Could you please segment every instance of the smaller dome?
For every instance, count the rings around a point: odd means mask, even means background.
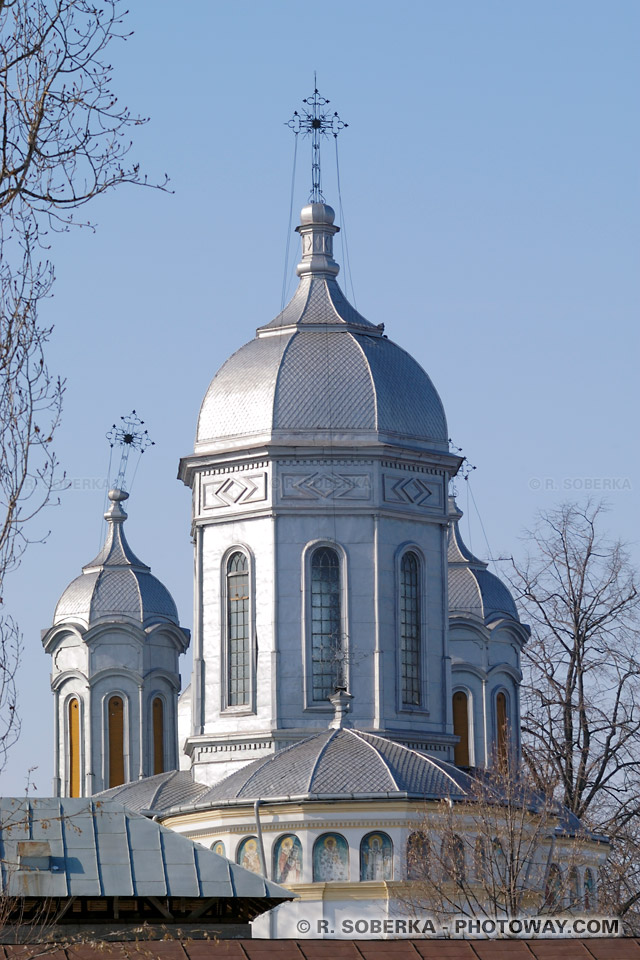
[[[124,490],[111,490],[108,494],[111,504],[105,516],[108,524],[108,531],[104,545],[95,559],[83,568],[83,572],[64,591],[56,607],[53,621],[56,626],[67,621],[76,621],[88,626],[105,619],[124,619],[145,625],[158,621],[167,621],[179,626],[177,608],[168,590],[133,553],[124,535],[123,526],[127,516],[120,503],[129,497]]]
[[[463,542],[459,528],[459,519],[463,516],[452,497],[450,500],[450,521],[448,547],[448,570],[449,614],[456,616],[472,616],[487,623],[505,618],[520,622],[516,605],[508,588],[499,578],[487,569],[487,564],[473,555]]]

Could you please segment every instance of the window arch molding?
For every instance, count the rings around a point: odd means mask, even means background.
[[[314,554],[324,548],[334,551],[337,556],[339,567],[340,636],[344,659],[344,681],[348,690],[351,684],[349,660],[349,602],[348,579],[348,557],[345,548],[336,541],[325,539],[318,539],[305,544],[302,556],[302,586],[303,604],[302,613],[305,701],[305,709],[324,711],[331,711],[332,707],[327,699],[313,699],[313,662],[312,595],[312,566]]]
[[[70,690],[62,700],[62,712],[65,750],[64,763],[64,795],[69,797],[74,796],[82,796],[85,774],[85,745],[84,741],[85,719],[85,706],[84,699],[78,691]],[[72,736],[70,711],[73,700],[78,703],[78,714],[77,718],[78,728],[77,758],[79,789],[77,793],[72,793]]]
[[[475,766],[474,733],[474,694],[472,688],[461,681],[456,681],[454,672],[453,677],[452,696],[454,734],[457,733],[456,726],[456,717],[455,702],[456,694],[464,694],[466,698],[466,711],[468,764],[465,766]]]
[[[427,674],[427,587],[426,561],[423,551],[419,545],[413,542],[404,542],[395,552],[394,604],[394,615],[396,646],[396,699],[398,712],[416,712],[429,713]],[[419,704],[406,703],[403,694],[403,665],[402,661],[403,637],[401,618],[402,608],[403,560],[409,554],[413,554],[418,562],[417,584],[418,590],[419,656]]]
[[[109,715],[110,701],[115,698],[120,698],[122,702],[122,749],[123,783],[131,782],[131,741],[130,737],[131,725],[131,707],[130,698],[124,689],[115,687],[105,692],[102,697],[103,737],[103,757],[102,772],[104,789],[110,789],[110,774],[112,762],[110,744],[110,719]]]
[[[221,657],[221,711],[237,714],[252,714],[256,712],[256,657],[255,626],[255,559],[253,553],[245,543],[237,543],[228,547],[222,555],[220,565],[220,615]],[[235,554],[240,554],[245,558],[247,567],[248,595],[246,614],[247,619],[248,667],[248,689],[245,703],[233,703],[230,693],[230,605],[231,600],[229,591],[230,579],[229,567]]]

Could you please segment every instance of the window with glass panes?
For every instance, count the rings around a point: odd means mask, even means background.
[[[241,551],[230,555],[227,566],[227,706],[241,706],[250,704],[250,614],[249,591],[249,573],[247,557]]]
[[[402,704],[406,706],[419,706],[421,702],[421,631],[420,590],[420,561],[414,552],[407,552],[402,556],[400,575],[400,647],[401,669],[401,688]]]
[[[312,664],[312,696],[314,701],[326,701],[335,691],[336,686],[345,684],[344,667],[344,653],[342,637],[340,561],[336,551],[327,547],[321,547],[313,552],[311,560],[311,642]]]

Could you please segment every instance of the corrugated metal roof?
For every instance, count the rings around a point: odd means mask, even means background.
[[[4,798],[0,800],[0,892],[12,896],[58,897],[77,896],[150,896],[291,899],[291,893],[282,887],[246,870],[209,850],[110,799]]]

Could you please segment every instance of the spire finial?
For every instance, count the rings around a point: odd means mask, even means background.
[[[319,94],[317,87],[316,75],[314,71],[314,89],[313,96],[303,99],[304,106],[299,114],[296,110],[287,125],[293,130],[296,136],[301,133],[306,136],[311,134],[312,150],[312,187],[309,197],[309,203],[324,203],[325,199],[322,192],[321,183],[320,142],[322,136],[337,138],[340,131],[349,125],[342,121],[337,113],[326,109],[330,101]]]
[[[334,716],[329,725],[329,729],[341,729],[348,725],[346,716],[350,709],[353,696],[349,694],[344,686],[337,685],[334,693],[329,699],[334,709]]]
[[[121,449],[120,461],[116,479],[113,486],[116,491],[126,491],[126,474],[130,451],[135,449],[141,455],[150,445],[154,445],[148,434],[148,430],[142,430],[144,423],[134,409],[130,415],[120,417],[120,425],[113,424],[111,429],[106,435],[112,449],[118,445]]]

